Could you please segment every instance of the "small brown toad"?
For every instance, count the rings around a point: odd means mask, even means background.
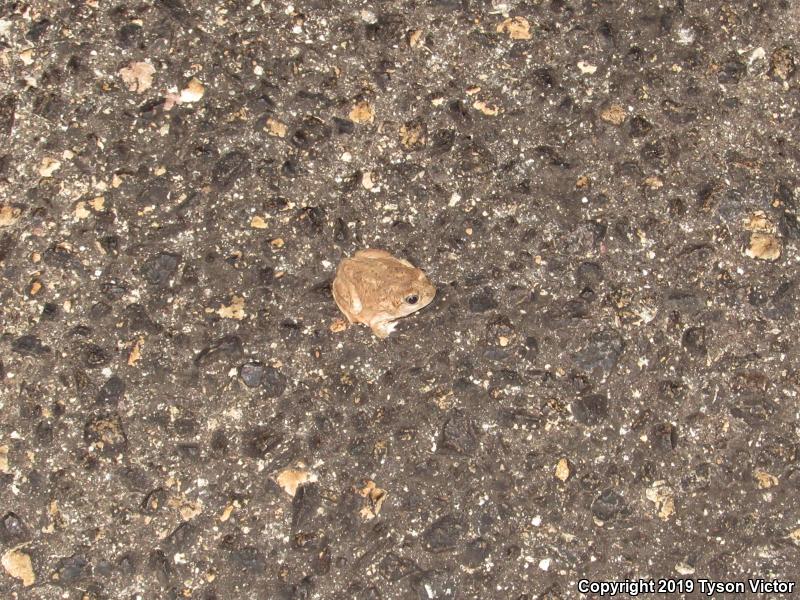
[[[387,337],[394,329],[396,320],[420,310],[433,300],[436,290],[424,273],[406,260],[396,258],[384,250],[369,249],[356,252],[353,257],[342,259],[332,286],[333,298],[350,323],[362,323],[370,326],[374,334],[381,338]]]

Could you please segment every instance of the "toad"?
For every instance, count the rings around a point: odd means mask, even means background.
[[[369,325],[376,336],[386,338],[395,328],[396,320],[409,315],[423,308],[433,300],[436,290],[423,271],[415,267],[407,260],[396,258],[386,251],[377,249],[369,249],[356,252],[354,256],[341,261],[332,285],[333,298],[350,323],[360,323]]]

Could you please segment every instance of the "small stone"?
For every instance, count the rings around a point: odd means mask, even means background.
[[[699,357],[703,357],[707,355],[706,331],[704,327],[693,327],[686,330],[682,337],[682,345],[689,353]]]
[[[234,509],[234,504],[228,504],[218,518],[220,522],[226,522],[229,520],[232,513]]]
[[[415,29],[408,32],[407,37],[407,41],[410,47],[415,48],[422,46],[424,42],[423,37],[423,30],[419,29]]]
[[[307,483],[312,483],[317,481],[317,475],[304,467],[306,466],[301,464],[296,467],[284,469],[275,476],[274,480],[289,496],[294,497],[299,487]]]
[[[372,172],[368,171],[362,172],[362,178],[361,183],[363,188],[370,190],[374,187],[374,183],[372,179]]]
[[[118,73],[130,92],[144,93],[152,86],[155,69],[151,64],[144,62],[131,62],[128,66],[121,69]]]
[[[458,409],[454,409],[443,425],[439,441],[439,446],[442,452],[458,454],[468,456],[474,454],[480,443],[477,426],[471,417],[465,411]]]
[[[401,145],[405,148],[409,150],[420,148],[424,146],[426,142],[426,136],[427,132],[424,124],[419,122],[411,122],[401,125],[399,132]]]
[[[0,521],[0,539],[9,545],[13,545],[30,537],[30,532],[21,518],[15,512],[7,512]]]
[[[620,104],[612,104],[602,110],[600,114],[601,119],[607,122],[617,126],[621,125],[624,121],[626,117],[626,111]]]
[[[194,359],[194,363],[198,365],[206,364],[224,357],[237,357],[243,354],[243,346],[241,338],[235,335],[225,335],[201,350]]]
[[[561,481],[566,482],[570,477],[572,473],[571,466],[569,462],[566,458],[561,458],[558,462],[555,469],[555,477]]]
[[[281,238],[276,238],[270,241],[270,243],[273,249],[278,249],[282,248],[285,244],[283,239]]]
[[[241,320],[245,318],[246,314],[244,309],[245,303],[245,299],[241,296],[234,295],[232,296],[230,305],[221,307],[215,312],[222,318]]]
[[[796,71],[796,63],[794,55],[790,47],[785,46],[775,50],[770,57],[770,74],[775,78],[784,81],[791,79],[794,75]]]
[[[80,201],[76,203],[75,208],[73,212],[75,218],[81,220],[89,217],[92,213],[86,207],[86,201]]]
[[[204,87],[198,79],[192,78],[187,85],[187,87],[180,92],[180,103],[191,103],[199,101],[204,96]]]
[[[268,131],[270,135],[275,136],[281,138],[285,138],[288,132],[288,127],[283,123],[277,120],[272,118],[267,118],[265,129]]]
[[[496,105],[491,105],[483,101],[477,100],[473,104],[473,108],[488,116],[495,116],[499,114],[500,110]]]
[[[753,232],[770,233],[774,233],[776,228],[774,224],[769,219],[764,211],[755,211],[744,220],[744,228],[749,231]]]
[[[771,474],[761,469],[756,469],[754,473],[754,477],[757,483],[759,489],[768,489],[777,486],[779,482],[778,478]]]
[[[366,480],[364,487],[357,491],[365,500],[365,504],[360,511],[360,515],[364,521],[372,520],[377,517],[387,496],[386,491],[380,488],[371,480]]]
[[[21,213],[19,208],[4,204],[5,205],[0,205],[0,227],[7,227],[12,225],[17,222]]]
[[[491,543],[485,538],[479,537],[473,539],[468,542],[461,556],[461,562],[470,568],[478,568],[488,557],[491,552]]]
[[[657,509],[657,513],[660,518],[665,521],[669,519],[675,511],[675,506],[674,502],[673,491],[665,481],[659,480],[654,482],[645,492],[646,498],[655,504]]]
[[[745,250],[745,255],[751,258],[773,261],[778,259],[781,255],[782,248],[779,239],[775,236],[770,234],[753,232],[750,237],[749,247]]]
[[[788,537],[792,540],[795,545],[800,546],[800,528],[798,528],[789,533]]]
[[[337,319],[330,325],[330,331],[334,333],[340,333],[347,330],[348,324],[346,320],[342,319]]]
[[[630,136],[634,138],[644,137],[653,129],[653,125],[646,119],[640,115],[636,115],[631,120],[629,126]]]
[[[511,18],[507,18],[497,25],[496,30],[499,33],[507,34],[512,40],[527,40],[531,39],[530,26],[529,21],[524,17],[519,16]]]
[[[545,558],[541,560],[540,560],[538,564],[540,570],[544,571],[548,571],[550,567],[551,563],[551,559],[549,558]]]
[[[691,575],[695,573],[695,568],[691,565],[684,561],[680,561],[682,562],[677,563],[674,568],[677,573],[684,576]]]
[[[91,566],[84,556],[76,554],[59,560],[51,577],[53,581],[66,586],[82,579],[91,573]]]
[[[107,417],[94,417],[87,422],[84,428],[84,439],[86,443],[96,447],[104,453],[111,455],[123,451],[127,445],[127,437],[123,428],[122,423],[118,415],[111,415]]]
[[[589,373],[600,375],[605,380],[614,369],[625,348],[625,343],[621,335],[613,330],[601,330],[592,334],[586,347],[575,355],[575,362],[580,368]]]
[[[654,190],[661,189],[664,185],[663,180],[656,176],[649,176],[644,181],[644,185],[648,187],[649,189]]]
[[[250,225],[252,228],[259,229],[266,229],[268,225],[267,224],[263,217],[256,215],[251,218]]]
[[[10,576],[21,580],[24,587],[29,587],[36,581],[36,577],[34,573],[30,556],[21,551],[12,549],[6,552],[2,557],[2,565],[6,571]]]
[[[34,62],[34,58],[35,54],[32,48],[29,48],[18,53],[18,56],[23,65],[28,66],[32,65]]]
[[[238,180],[246,176],[251,171],[251,164],[249,156],[245,151],[237,149],[229,152],[222,156],[214,166],[211,178],[212,182],[217,189],[221,191],[227,191],[235,185]]]
[[[48,157],[44,157],[41,162],[38,171],[40,176],[46,178],[52,177],[55,172],[61,168],[61,162],[56,159]]]
[[[670,423],[666,422],[655,425],[652,430],[652,438],[653,448],[668,451],[674,450],[677,446],[679,437],[677,427]]]
[[[239,375],[242,380],[248,387],[253,388],[258,387],[262,382],[265,371],[265,367],[262,362],[253,361],[244,364],[239,367]]]
[[[83,345],[82,352],[83,362],[87,368],[98,368],[107,364],[111,361],[111,357],[107,351],[98,345],[93,343],[88,343]]]
[[[362,100],[354,105],[349,114],[349,119],[354,122],[359,124],[372,123],[374,122],[374,113],[372,108],[366,100]]]
[[[127,362],[128,366],[134,366],[141,358],[141,351],[144,344],[144,338],[139,337],[132,345],[128,357]]]
[[[597,66],[591,64],[585,61],[578,61],[577,65],[582,74],[594,74],[597,70]]]
[[[10,473],[8,457],[9,449],[8,445],[0,445],[0,473],[6,474]]]

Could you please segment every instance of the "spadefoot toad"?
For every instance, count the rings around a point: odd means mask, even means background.
[[[381,338],[387,337],[397,325],[394,321],[417,311],[429,304],[434,298],[436,290],[424,273],[406,260],[396,258],[387,251],[376,249],[357,251],[353,257],[342,259],[332,286],[333,298],[350,323],[362,323],[370,326],[374,334]]]

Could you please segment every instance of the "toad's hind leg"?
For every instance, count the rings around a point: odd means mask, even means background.
[[[335,279],[331,287],[333,296],[336,303],[340,310],[346,317],[350,323],[356,322],[354,316],[359,314],[362,310],[362,303],[353,286],[345,285],[340,279]]]

